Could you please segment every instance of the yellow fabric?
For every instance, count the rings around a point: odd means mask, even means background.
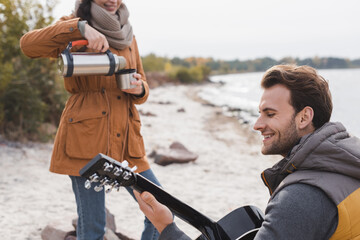
[[[329,239],[334,240],[347,240],[349,239],[360,240],[360,188],[352,193],[337,206],[338,210],[339,219],[337,228],[333,236]]]

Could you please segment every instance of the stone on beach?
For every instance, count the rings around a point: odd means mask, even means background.
[[[42,240],[76,240],[76,231],[73,231],[67,232],[63,230],[58,229],[53,225],[55,224],[48,224],[41,233],[41,236]],[[117,232],[116,231],[116,227],[114,214],[113,216],[108,209],[106,209],[106,229],[104,237],[105,240],[133,240],[133,239],[121,233]],[[77,218],[72,220],[72,224],[74,228],[75,230],[77,226]]]
[[[174,163],[186,163],[195,161],[198,157],[198,155],[194,153],[189,151],[184,145],[179,142],[175,142],[171,144],[169,148],[162,148],[158,150],[153,152],[152,155],[155,159],[154,162],[160,165],[165,166]]]

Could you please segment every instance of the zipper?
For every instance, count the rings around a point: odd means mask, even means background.
[[[107,147],[106,154],[110,154],[110,137],[111,133],[110,124],[110,105],[107,93],[105,88],[102,88],[102,92],[105,97],[108,109],[107,112],[108,110],[107,121],[107,129],[108,127],[107,132],[108,132],[107,137]]]
[[[130,45],[129,49],[130,57],[130,66],[128,67],[132,68],[133,58],[132,53],[132,49]]]
[[[265,185],[265,187],[266,185],[269,191],[269,192],[271,196],[273,192],[271,188],[266,179],[265,174],[265,170],[263,173],[262,171],[261,177]]]

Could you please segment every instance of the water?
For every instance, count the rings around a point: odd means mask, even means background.
[[[258,115],[258,106],[262,91],[260,87],[260,81],[264,72],[236,74],[212,76],[211,81],[220,84],[209,85],[203,88],[199,95],[203,99],[217,106],[223,106],[225,114],[230,114],[239,118],[240,121],[253,125]],[[330,121],[337,121],[342,122],[349,132],[360,137],[360,87],[360,69],[332,69],[330,70],[318,70],[319,74],[329,81],[330,90],[332,94],[333,104],[333,113]]]

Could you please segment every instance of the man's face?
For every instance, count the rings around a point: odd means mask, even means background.
[[[279,154],[285,157],[295,144],[297,143],[300,138],[296,124],[295,110],[290,104],[290,92],[284,85],[277,84],[265,90],[260,101],[259,110],[260,115],[255,124],[253,129],[260,131],[263,137],[263,145],[261,151],[264,155],[275,154]]]

